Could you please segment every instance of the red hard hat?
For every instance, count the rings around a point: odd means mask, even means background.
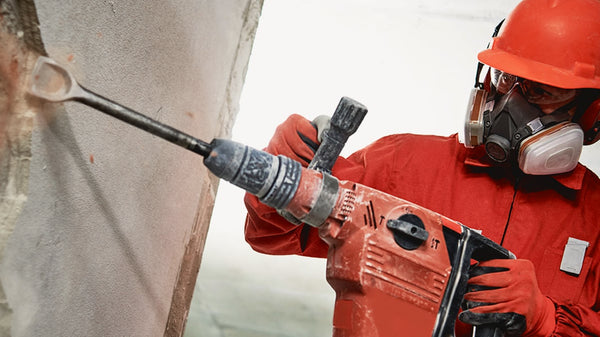
[[[478,59],[489,66],[520,77],[562,88],[593,88],[600,89],[600,0],[522,0],[508,17],[488,48],[478,54]]]

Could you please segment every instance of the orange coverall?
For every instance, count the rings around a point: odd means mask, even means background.
[[[553,301],[556,307],[556,327],[553,336],[600,336],[600,179],[580,163],[573,172],[552,176],[512,176],[502,169],[488,165],[481,159],[484,155],[480,148],[468,149],[458,142],[457,136],[446,137],[400,134],[385,137],[346,158],[339,157],[332,174],[340,180],[350,180],[388,193],[430,209],[472,228],[482,230],[482,234],[507,248],[519,258],[531,260],[535,266],[540,290]],[[296,226],[283,219],[272,209],[260,203],[255,196],[247,194],[245,198],[248,215],[245,227],[246,240],[256,251],[269,254],[294,254],[326,258],[328,246],[319,237],[316,229],[306,225]],[[580,275],[567,274],[559,269],[564,249],[569,237],[589,242]]]

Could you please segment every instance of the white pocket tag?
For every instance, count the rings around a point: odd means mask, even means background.
[[[569,238],[564,250],[560,267],[560,270],[572,274],[579,275],[582,268],[586,250],[589,245],[589,242],[569,237]]]

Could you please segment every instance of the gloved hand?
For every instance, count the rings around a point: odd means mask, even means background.
[[[465,310],[459,315],[459,319],[467,324],[478,325],[493,324],[506,331],[507,336],[549,336],[555,328],[555,308],[553,302],[541,293],[538,286],[534,268],[531,261],[523,259],[512,260],[508,259],[499,259],[481,262],[471,270],[468,286],[468,291],[464,297],[463,306]]]
[[[311,122],[305,118],[297,114],[293,114],[287,118],[288,119],[278,126],[266,149],[267,152],[276,155],[284,155],[301,163],[304,167],[308,166],[320,144],[320,134],[327,126],[329,122],[324,122],[323,117],[316,117],[315,122]]]

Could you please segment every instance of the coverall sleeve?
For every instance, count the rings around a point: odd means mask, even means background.
[[[246,240],[255,251],[262,253],[276,255],[285,255],[294,254],[315,257],[326,257],[328,248],[326,243],[321,240],[318,236],[317,230],[306,224],[296,225],[289,222],[279,215],[276,210],[261,203],[256,196],[246,193],[244,200],[248,213],[246,218],[245,229],[245,236]]]
[[[552,337],[567,336],[579,337],[590,336],[600,336],[600,313],[590,308],[585,307],[581,305],[569,305],[558,303],[553,299],[556,309],[556,327]]]
[[[245,224],[245,239],[256,252],[275,255],[285,255],[294,254],[313,257],[327,257],[328,245],[320,239],[317,229],[307,224],[295,225],[289,222],[279,215],[276,210],[261,203],[256,196],[247,193],[243,199],[248,212]],[[360,182],[364,170],[360,158],[359,151],[347,159],[339,157],[333,169],[333,175],[341,180],[350,180]]]

